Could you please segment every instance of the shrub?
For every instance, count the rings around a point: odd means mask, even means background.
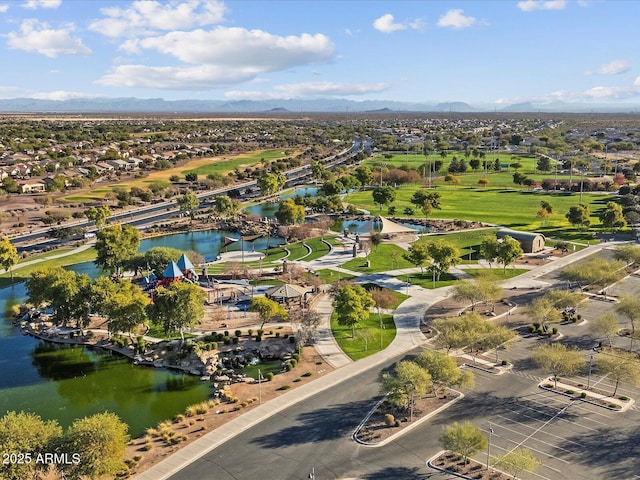
[[[297,360],[295,361],[299,361],[300,358],[300,354],[297,352],[292,355],[292,359]]]
[[[227,330],[224,331],[224,336],[227,337],[231,336],[229,335],[229,331]]]
[[[557,327],[553,327],[552,330],[552,334],[555,335],[558,333],[558,329]]]
[[[286,363],[285,365],[285,369],[287,372],[292,370],[293,369],[293,365],[290,363]]]
[[[295,344],[295,337],[291,336],[289,338],[289,343],[293,344],[294,342]]]
[[[569,390],[571,389],[565,391],[565,393],[572,395],[576,394],[575,393],[575,391],[573,390]]]
[[[149,442],[146,442],[143,448],[145,451],[149,451],[152,450],[153,446],[153,444]]]
[[[297,364],[297,360],[294,358],[293,357],[290,361],[290,365],[291,363],[292,367],[295,367]]]
[[[280,336],[280,332],[276,332],[275,335],[276,338],[279,338]]]
[[[287,390],[291,388],[291,386],[287,384],[283,385],[277,390]]]
[[[618,396],[619,399],[623,401],[628,401],[630,400],[629,397],[622,395]]]
[[[583,398],[583,399],[587,397],[587,393],[585,392],[581,392],[581,398]]]
[[[235,332],[234,332],[236,337],[240,337],[241,335],[241,330],[235,330]]]
[[[230,337],[225,335],[223,338],[223,341],[225,345],[230,345],[231,341]]]
[[[267,381],[272,381],[274,377],[274,373],[272,372],[268,372],[265,377]]]
[[[262,329],[258,329],[257,331],[257,335],[260,336],[262,336],[264,334],[264,330]]]
[[[234,344],[238,344],[239,342],[239,337],[235,336],[237,337],[233,337],[232,339],[232,343]]]
[[[257,342],[261,342],[262,338],[262,336],[260,335],[256,335],[255,340]]]
[[[395,420],[395,425],[396,427],[400,427],[401,425],[401,421],[398,419]]]
[[[609,403],[608,406],[610,408],[614,409],[618,409],[621,407],[618,405],[613,403]]]
[[[308,377],[312,376],[312,372],[306,372],[301,376],[304,377]]]
[[[388,413],[384,415],[385,419],[385,425],[390,426],[394,425],[395,423],[395,419],[394,415]]]
[[[253,329],[248,329],[248,335],[251,336],[253,335]]]
[[[299,378],[297,378],[292,381],[295,383],[297,383],[301,381],[301,379]]]
[[[508,365],[509,362],[507,361],[509,360],[503,359],[501,363],[504,366]]]
[[[177,414],[175,418],[175,422],[179,423],[183,421],[184,421],[185,417],[183,414]]]

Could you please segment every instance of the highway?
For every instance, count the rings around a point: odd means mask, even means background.
[[[116,213],[107,219],[107,223],[119,223],[133,225],[139,227],[170,218],[174,216],[179,212],[175,199]],[[43,228],[27,234],[14,236],[10,239],[20,252],[42,248],[46,246],[57,246],[69,240],[53,239],[49,237],[50,228]],[[369,144],[367,139],[364,145],[360,139],[355,139],[350,147],[337,154],[326,158],[320,161],[328,168],[332,168],[347,161]],[[218,195],[223,195],[233,191],[242,192],[256,187],[257,181],[253,180],[208,191],[195,193],[204,205]],[[311,174],[311,164],[306,164],[285,172],[288,184],[292,185]],[[66,223],[60,227],[76,227],[83,228],[88,233],[95,233],[96,229],[92,221],[78,221]]]

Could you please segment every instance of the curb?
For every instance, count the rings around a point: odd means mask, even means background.
[[[547,378],[538,384],[538,387],[546,391],[567,397],[574,401],[581,401],[614,412],[619,413],[627,411],[635,402],[632,398],[624,402],[615,398],[608,397],[604,397],[600,400],[606,401],[612,404],[618,405],[621,408],[615,408],[595,402],[587,397],[583,398],[580,394],[583,392],[589,392],[579,387],[574,387],[570,385],[559,384],[567,389],[576,391],[578,393],[572,394],[544,386],[549,383],[553,383],[553,379]]]
[[[352,435],[352,440],[363,446],[374,448],[383,446],[387,444],[415,428],[434,416],[453,405],[457,402],[465,397],[464,393],[454,390],[449,390],[459,395],[440,407],[421,418],[416,420],[389,437],[379,442],[375,443],[366,442],[358,439],[357,435],[366,422],[377,409],[380,404],[385,400],[386,396],[377,403],[358,426]]]

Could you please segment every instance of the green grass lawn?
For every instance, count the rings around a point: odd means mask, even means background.
[[[50,251],[28,256],[20,259],[17,265],[30,261],[43,259],[62,254],[70,251],[74,249],[70,247],[64,247],[53,250]]]
[[[342,280],[350,280],[356,277],[354,275],[350,275],[330,269],[321,269],[316,272],[319,278],[321,278],[324,283],[329,284],[334,284]]]
[[[358,257],[352,259],[340,266],[344,268],[355,272],[370,273],[384,272],[397,269],[411,268],[413,265],[401,256],[407,252],[396,245],[384,243],[378,246],[377,250],[373,249],[367,258]],[[365,267],[367,259],[370,261],[370,267]]]
[[[445,241],[458,247],[461,253],[460,257],[464,263],[476,263],[480,256],[479,253],[481,243],[486,236],[494,236],[499,229],[487,229],[471,231],[449,233],[443,234],[425,235],[420,240],[426,242]]]
[[[60,266],[64,267],[79,263],[96,260],[96,250],[91,248],[78,253],[54,259],[48,259],[38,263],[21,267],[14,270],[14,278],[13,283],[19,283],[27,280],[33,272],[47,268]],[[0,288],[2,288],[11,285],[11,276],[9,272],[0,275]]]
[[[395,304],[391,308],[392,310],[396,308],[405,300],[410,297],[402,293],[394,290],[388,289],[383,287],[384,290],[388,290],[392,292],[396,299]],[[367,291],[368,291],[374,288],[382,288],[377,285],[372,283],[367,283],[362,285]]]
[[[505,270],[500,265],[491,269],[486,268],[480,269],[466,269],[463,271],[473,277],[478,277],[482,275],[490,275],[499,281],[502,280],[512,278],[527,272],[530,270],[525,269],[521,269],[509,267]]]
[[[309,250],[301,241],[296,243],[286,245],[286,249],[289,250],[289,254],[286,258],[287,261],[294,261],[302,259],[309,254]]]
[[[194,169],[184,170],[182,174],[193,173],[204,176],[216,173],[225,174],[232,171],[237,167],[256,164],[260,162],[262,158],[268,161],[276,160],[290,156],[280,149],[276,150],[269,150],[256,152],[249,155],[241,155],[238,157],[220,161],[221,160],[214,160],[209,164],[198,167]]]
[[[488,188],[484,189],[464,187],[444,187],[435,189],[441,194],[442,209],[433,211],[431,218],[472,220],[503,225],[510,228],[543,233],[549,237],[571,240],[586,240],[593,237],[590,231],[577,229],[571,226],[565,217],[570,207],[579,203],[579,194],[562,192],[554,193],[496,189]],[[598,214],[611,199],[611,195],[600,193],[584,193],[582,202],[589,204],[592,224],[598,229],[600,225]],[[363,191],[350,194],[350,202],[358,208],[378,212],[379,208],[373,204],[371,191]],[[418,187],[404,186],[397,190],[397,198],[393,204],[398,212],[402,212],[406,206],[415,207],[409,200]],[[549,202],[554,207],[554,213],[543,227],[537,215],[542,200]]]
[[[304,258],[305,261],[310,261],[315,260],[322,257],[330,252],[330,247],[319,237],[305,241],[305,243],[313,250],[309,255]]]
[[[409,283],[430,289],[439,288],[449,286],[455,284],[458,280],[456,277],[448,273],[443,273],[441,276],[439,281],[433,282],[433,277],[431,272],[426,272],[422,273],[419,273],[407,275],[402,275],[395,277],[399,280],[405,282],[409,279]]]
[[[279,279],[270,279],[264,278],[266,279],[261,279],[251,280],[249,283],[254,286],[271,285],[281,285],[285,283],[283,280]]]
[[[337,316],[334,311],[331,320],[331,325],[332,333],[338,344],[345,354],[355,361],[376,353],[380,351],[380,338],[382,333],[382,349],[386,348],[393,340],[396,334],[396,330],[392,315],[382,315],[382,321],[384,328],[380,330],[380,319],[377,313],[371,313],[367,321],[360,325],[355,330],[355,338],[352,337],[352,330],[350,326],[343,326],[339,325]]]

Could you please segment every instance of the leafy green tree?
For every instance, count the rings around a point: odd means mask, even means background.
[[[640,263],[640,249],[638,246],[630,244],[623,244],[619,245],[614,249],[613,256],[615,260],[624,261],[628,266]]]
[[[101,268],[115,273],[119,275],[122,268],[125,263],[135,256],[140,244],[140,233],[134,226],[117,224],[105,228],[98,232],[95,248],[97,252],[97,256],[94,263]]]
[[[550,157],[542,156],[538,159],[537,164],[537,169],[543,172],[547,172],[551,170],[551,162],[549,158]]]
[[[19,258],[16,247],[12,245],[8,237],[2,237],[0,240],[0,265],[6,270],[10,272],[11,276],[11,280],[13,283],[13,271],[12,267],[18,263]]]
[[[513,479],[516,480],[519,474],[524,471],[534,472],[540,461],[533,455],[529,449],[520,447],[513,450],[498,458],[494,465],[502,469],[513,476]]]
[[[412,361],[401,361],[396,364],[394,374],[384,374],[382,379],[381,392],[388,395],[388,401],[394,405],[405,409],[409,408],[411,420],[413,420],[413,408],[415,397],[421,397],[425,395],[431,383],[431,378],[428,372]]]
[[[44,469],[45,465],[35,463],[37,455],[43,452],[53,452],[56,443],[62,435],[62,429],[55,420],[49,421],[42,420],[40,416],[32,413],[10,411],[0,418],[0,452],[4,455],[28,455],[32,458],[30,462],[16,462],[9,461],[0,463],[0,478],[15,480],[29,480],[35,477],[37,471]]]
[[[411,197],[410,202],[415,205],[422,210],[426,217],[428,217],[434,209],[441,210],[441,205],[440,200],[441,196],[439,192],[426,192],[421,190],[417,190]]]
[[[534,350],[533,360],[543,369],[553,375],[555,387],[557,387],[557,378],[561,375],[571,375],[576,373],[584,366],[585,362],[580,352],[575,349],[571,349],[558,342],[538,346]]]
[[[187,190],[182,196],[178,197],[177,201],[180,211],[188,213],[191,221],[193,221],[196,212],[200,204],[200,201],[194,192]]]
[[[329,172],[326,167],[318,162],[312,162],[311,165],[312,173],[313,177],[317,180],[321,180],[326,179],[329,173]]]
[[[427,246],[424,242],[415,242],[409,246],[407,253],[403,254],[403,258],[409,262],[417,267],[421,267],[421,272],[423,272],[423,268],[427,261],[431,258],[428,251]]]
[[[76,328],[84,329],[89,323],[90,292],[91,282],[89,276],[66,270],[61,267],[54,267],[34,272],[26,282],[29,303],[36,306],[49,305],[53,309],[55,322],[66,326],[71,320],[76,320]]]
[[[480,253],[483,257],[489,264],[491,270],[493,262],[497,259],[498,254],[499,242],[495,236],[487,236],[483,238],[480,248]]]
[[[621,351],[614,354],[602,354],[598,355],[596,362],[599,372],[616,382],[612,396],[615,397],[617,392],[618,387],[621,381],[628,381],[634,385],[640,384],[640,364],[636,352],[627,352]]]
[[[238,211],[240,207],[240,203],[236,200],[232,199],[226,195],[217,195],[214,200],[215,208],[218,215],[225,216],[231,216],[235,215]]]
[[[537,216],[542,219],[542,224],[544,225],[545,224],[547,219],[553,214],[553,209],[552,205],[548,202],[544,200],[540,202],[541,209],[537,212]]]
[[[608,229],[613,233],[617,230],[626,226],[626,221],[623,215],[623,211],[622,206],[614,202],[607,202],[605,209],[600,213],[599,218],[604,227]]]
[[[339,288],[333,302],[339,325],[350,326],[352,330],[352,337],[355,337],[355,327],[365,321],[369,318],[370,310],[374,305],[374,301],[371,295],[362,286],[356,285],[346,285]]]
[[[453,297],[458,301],[470,301],[472,310],[473,312],[477,303],[482,302],[496,301],[500,298],[502,290],[495,280],[495,279],[487,275],[488,276],[480,276],[472,280],[462,280],[456,283],[454,288]]]
[[[616,308],[617,313],[626,317],[629,321],[630,328],[631,348],[636,334],[636,326],[639,319],[640,321],[640,298],[630,295],[621,295]]]
[[[507,266],[512,264],[515,260],[519,258],[523,255],[523,251],[520,244],[517,240],[513,238],[508,235],[506,235],[498,245],[497,256],[498,260],[503,264],[503,271],[506,273]]]
[[[561,277],[573,282],[584,283],[605,286],[620,279],[625,266],[624,262],[620,261],[614,261],[599,257],[594,257],[574,267],[565,268],[561,273]]]
[[[104,205],[98,207],[91,207],[84,212],[84,215],[91,221],[93,221],[98,229],[102,228],[106,221],[112,214],[112,213],[108,206]]]
[[[449,242],[443,241],[438,241],[427,244],[427,251],[432,260],[432,264],[431,268],[435,271],[437,281],[439,281],[442,274],[447,273],[452,266],[458,265],[461,261],[459,248],[455,245]]]
[[[67,478],[76,479],[85,476],[92,478],[107,476],[113,477],[127,470],[124,459],[127,442],[129,441],[128,426],[119,419],[114,413],[106,412],[79,419],[73,422],[66,432],[61,450],[71,458],[73,454],[78,454],[80,458],[78,464],[64,465],[64,471]]]
[[[487,438],[483,436],[479,428],[469,421],[465,421],[461,423],[455,422],[451,425],[444,427],[439,439],[441,445],[445,450],[449,450],[462,456],[465,463],[468,463],[468,458],[472,456],[479,451],[486,449],[488,444]]]
[[[589,212],[589,208],[587,204],[579,204],[570,207],[568,212],[565,216],[570,223],[574,226],[581,227],[587,227],[590,225]]]
[[[147,321],[147,307],[149,303],[149,298],[138,286],[127,280],[118,279],[114,281],[106,277],[99,277],[92,286],[92,304],[96,312],[109,317],[109,332],[114,333],[121,331],[131,333],[137,326],[141,325]]]
[[[378,247],[383,241],[383,235],[379,232],[375,232],[371,231],[369,240],[370,240],[372,246],[373,246],[375,251],[377,252]]]
[[[354,171],[354,175],[358,180],[363,187],[372,183],[374,176],[372,171],[370,167],[364,165],[357,167]]]
[[[373,200],[375,203],[380,205],[380,209],[382,210],[383,206],[390,204],[396,199],[396,190],[390,186],[386,185],[384,186],[376,187],[372,192]]]
[[[606,337],[609,344],[609,349],[612,349],[612,337],[618,332],[619,328],[618,316],[612,312],[606,312],[589,323],[590,332],[599,337],[604,336]]]
[[[547,299],[552,303],[554,307],[558,309],[575,308],[585,299],[581,294],[569,291],[563,290],[549,290],[543,297]]]
[[[265,196],[273,195],[275,193],[279,191],[285,186],[286,182],[286,178],[283,174],[279,172],[275,173],[268,173],[264,172],[257,180],[257,185],[260,190],[262,195]]]
[[[154,273],[158,278],[162,278],[162,274],[171,261],[177,261],[182,253],[180,250],[169,247],[153,247],[145,252],[137,254],[126,262],[124,267],[133,271],[139,272],[143,271],[147,272],[149,271]]]
[[[512,175],[513,179],[513,183],[517,185],[522,185],[527,178],[528,177],[524,174],[520,172],[516,172]]]
[[[531,317],[536,320],[542,325],[544,330],[549,323],[558,323],[563,320],[561,313],[550,298],[545,296],[534,299],[525,309],[525,312]]]
[[[289,198],[280,202],[279,207],[275,215],[276,218],[281,225],[290,225],[303,223],[305,218],[305,211],[304,206],[296,204],[293,199]]]
[[[204,304],[205,294],[198,286],[190,283],[182,282],[174,282],[166,287],[160,287],[155,291],[153,304],[148,305],[148,316],[152,322],[163,327],[165,333],[179,331],[183,343],[184,341],[184,330],[193,326],[201,321],[204,315]]]
[[[425,350],[419,354],[415,361],[419,366],[429,373],[431,380],[433,393],[437,397],[444,388],[463,387],[469,387],[473,386],[473,373],[466,371],[462,371],[458,366],[454,358],[450,356],[445,352],[441,352],[430,350]]]
[[[264,326],[264,324],[278,317],[285,319],[288,319],[288,313],[282,305],[265,297],[253,297],[249,310],[258,313],[261,320],[261,330]]]

